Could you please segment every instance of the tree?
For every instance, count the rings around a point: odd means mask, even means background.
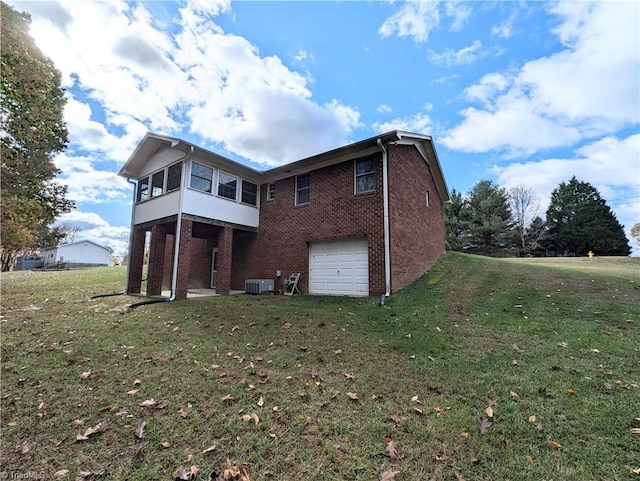
[[[494,247],[504,247],[511,243],[514,234],[511,223],[511,213],[508,201],[508,195],[505,189],[497,186],[492,181],[482,180],[477,183],[470,192],[469,197],[469,233],[472,241],[482,249],[490,250]]]
[[[525,253],[527,250],[527,235],[529,231],[527,227],[536,215],[539,209],[539,204],[533,190],[523,185],[518,185],[510,189],[508,193],[513,225],[519,236],[521,248]]]
[[[0,144],[2,152],[1,166],[0,201],[2,228],[0,251],[2,272],[12,267],[16,254],[29,247],[36,247],[39,238],[57,236],[61,234],[49,227],[58,215],[75,207],[74,203],[66,199],[67,187],[52,180],[59,172],[52,160],[55,155],[65,149],[68,135],[63,119],[64,93],[60,86],[60,75],[51,60],[42,54],[29,34],[30,16],[26,13],[21,13],[0,1],[2,21],[0,25],[0,66],[2,70],[0,81]]]
[[[548,231],[546,223],[540,216],[536,216],[531,222],[529,226],[527,227],[525,232],[526,244],[526,250],[530,252],[533,251],[540,251],[544,248],[543,244],[548,237]]]
[[[452,250],[461,250],[465,243],[465,236],[468,230],[468,203],[461,193],[453,189],[450,196],[451,199],[450,203],[445,205],[444,212],[445,237],[448,248]]]
[[[590,250],[599,255],[629,255],[631,250],[622,225],[617,220],[614,214],[595,188],[588,183],[578,181],[574,175],[568,183],[563,182],[552,192],[550,205],[546,214],[549,233],[549,247],[558,254],[586,255]]]
[[[640,222],[637,222],[631,229],[631,235],[638,245],[640,246]]]

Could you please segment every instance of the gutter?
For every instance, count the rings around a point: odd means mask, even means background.
[[[390,297],[391,281],[390,252],[390,232],[389,209],[389,198],[388,175],[388,160],[387,151],[379,137],[377,143],[382,152],[383,189],[383,200],[384,234],[384,254],[385,276],[385,292],[384,297]]]

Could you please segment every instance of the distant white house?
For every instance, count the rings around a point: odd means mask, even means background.
[[[44,267],[64,263],[70,266],[114,266],[112,258],[113,252],[111,248],[99,245],[89,240],[78,241],[60,245],[54,248],[42,250],[40,254],[44,262]]]

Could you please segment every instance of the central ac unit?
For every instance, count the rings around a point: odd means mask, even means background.
[[[254,294],[271,293],[274,291],[274,283],[273,279],[246,279],[245,282],[245,292],[250,294]]]

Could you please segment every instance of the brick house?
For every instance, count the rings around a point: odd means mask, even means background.
[[[393,131],[266,171],[255,170],[179,139],[148,133],[118,173],[134,184],[127,292],[140,294],[146,241],[148,245],[147,297],[160,295],[163,289],[170,289],[172,298],[185,298],[191,288],[215,288],[218,294],[227,294],[232,290],[244,290],[246,279],[272,279],[277,291],[291,273],[300,273],[299,291],[311,294],[363,296],[389,294],[403,288],[417,279],[445,253],[443,206],[449,199],[449,193],[431,137],[400,131]]]

